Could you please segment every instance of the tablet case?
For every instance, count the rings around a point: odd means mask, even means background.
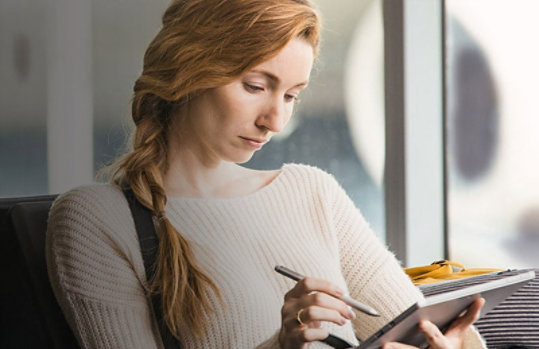
[[[485,303],[481,311],[485,315],[497,305],[535,277],[535,271],[519,270],[517,271],[506,271],[482,275],[461,281],[450,281],[430,286],[432,290],[423,301],[414,304],[358,346],[357,349],[372,349],[381,348],[384,343],[396,341],[416,346],[420,348],[425,348],[429,345],[417,327],[418,322],[427,318],[440,328],[442,332],[446,330],[454,319],[458,316],[476,299],[483,296]]]

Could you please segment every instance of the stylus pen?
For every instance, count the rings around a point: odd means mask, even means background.
[[[338,298],[354,308],[368,315],[373,316],[381,316],[378,312],[371,307],[349,297],[349,296],[344,295]],[[300,281],[302,279],[306,277],[290,269],[279,265],[275,267],[275,271],[296,281]]]

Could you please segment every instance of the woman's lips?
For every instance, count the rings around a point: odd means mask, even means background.
[[[242,137],[240,136],[241,139],[244,140],[245,143],[252,147],[256,149],[259,149],[269,140],[265,139],[252,138]]]

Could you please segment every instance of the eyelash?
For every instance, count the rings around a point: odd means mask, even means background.
[[[264,91],[264,88],[262,87],[246,83],[244,84],[247,90],[251,92],[257,92]],[[298,97],[290,94],[285,94],[285,99],[288,101],[299,101]]]
[[[243,84],[245,85],[246,89],[251,91],[254,92],[263,91],[264,89],[264,88],[259,86],[253,85],[247,83]]]
[[[296,101],[296,102],[298,101],[298,97],[296,96],[291,95],[287,94],[285,95],[285,99],[287,99],[289,101]]]

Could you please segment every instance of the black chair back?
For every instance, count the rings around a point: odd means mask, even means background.
[[[5,199],[0,199],[0,253],[3,282],[0,288],[0,297],[2,304],[0,311],[0,348],[6,348],[79,348],[75,338],[64,317],[54,296],[48,278],[45,259],[45,236],[49,209],[56,196],[52,195],[32,197]]]

